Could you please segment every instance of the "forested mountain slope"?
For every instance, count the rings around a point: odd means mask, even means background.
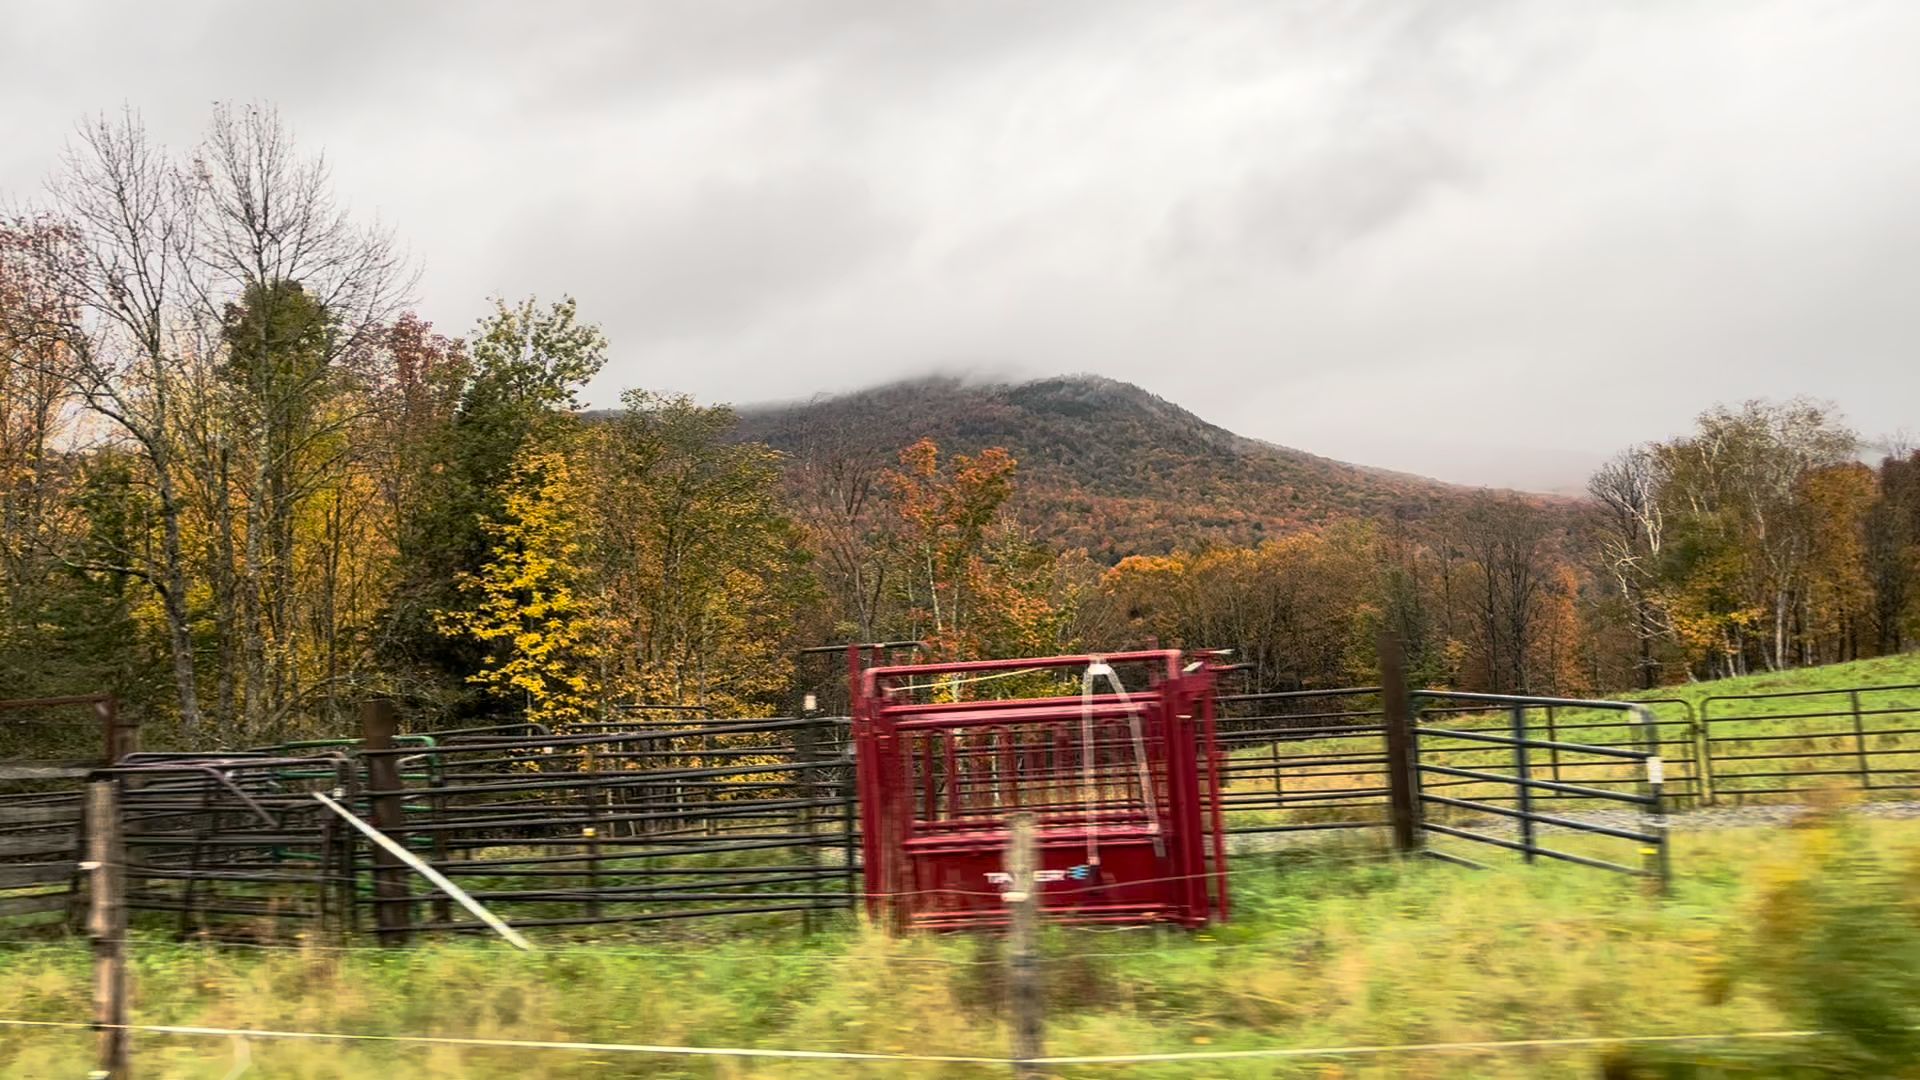
[[[1461,502],[1470,490],[1415,476],[1358,466],[1235,435],[1134,385],[1096,376],[1072,376],[1009,385],[972,383],[953,378],[918,379],[801,403],[743,407],[738,438],[766,443],[797,458],[886,457],[923,436],[932,437],[946,453],[975,453],[989,446],[1006,447],[1019,461],[1018,510],[1050,540],[1108,559],[1209,542],[1243,544],[1344,517],[1423,519]]]

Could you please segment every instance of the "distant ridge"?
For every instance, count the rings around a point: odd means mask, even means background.
[[[1132,384],[1098,376],[1080,375],[1013,383],[977,383],[947,376],[914,379],[812,401],[742,407],[738,438],[765,443],[799,459],[834,454],[892,462],[900,449],[928,435],[947,453],[976,453],[989,446],[1004,446],[1020,462],[1015,510],[1050,539],[1108,560],[1210,543],[1248,544],[1347,517],[1423,519],[1464,503],[1474,490],[1401,473],[1355,465],[1236,435]]]

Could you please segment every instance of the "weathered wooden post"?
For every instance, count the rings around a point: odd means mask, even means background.
[[[1382,705],[1389,789],[1389,807],[1395,851],[1404,854],[1413,853],[1420,848],[1418,781],[1415,764],[1415,733],[1401,640],[1392,629],[1382,629],[1378,639]]]
[[[397,716],[394,704],[390,699],[371,699],[361,705],[364,759],[367,769],[370,808],[376,829],[404,845],[404,799],[398,761],[391,752],[397,729]],[[412,903],[405,902],[410,892],[405,866],[399,858],[375,844],[372,853],[376,929],[382,945],[405,945],[412,924]]]
[[[101,725],[105,742],[106,763],[110,766],[118,763],[127,756],[138,751],[139,731],[137,724],[126,720],[119,712],[116,698],[110,694],[102,694],[94,702],[95,715]]]
[[[1006,866],[1010,881],[1004,898],[1010,912],[1008,947],[1009,966],[1008,979],[1010,1002],[1013,1014],[1012,1053],[1015,1075],[1022,1080],[1046,1076],[1045,1069],[1032,1063],[1043,1054],[1043,997],[1035,950],[1039,901],[1036,869],[1038,858],[1036,838],[1036,816],[1028,811],[1010,815]]]
[[[87,789],[86,816],[88,842],[85,868],[90,876],[88,931],[92,949],[94,978],[93,1022],[96,1033],[97,1070],[93,1075],[111,1080],[124,1080],[131,1075],[126,970],[127,919],[124,898],[124,847],[121,840],[118,783],[112,780],[92,780]]]
[[[1867,735],[1863,722],[1860,691],[1857,687],[1848,691],[1850,702],[1858,765],[1858,773],[1863,790],[1869,790],[1874,787],[1871,764],[1869,760]]]

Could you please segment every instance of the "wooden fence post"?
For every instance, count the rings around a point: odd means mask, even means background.
[[[1012,1053],[1015,1077],[1025,1080],[1046,1076],[1046,1069],[1031,1063],[1043,1054],[1043,997],[1035,950],[1039,898],[1037,881],[1036,816],[1028,811],[1010,815],[1006,866],[1010,881],[1004,899],[1010,910],[1008,949],[1009,962],[1008,981],[1010,1001],[1013,1014]]]
[[[120,812],[117,781],[96,779],[88,785],[86,808],[87,834],[87,869],[90,875],[88,931],[93,955],[94,989],[93,995],[97,1069],[93,1075],[108,1080],[124,1080],[131,1076],[126,971],[127,918],[124,897],[123,847],[120,830]]]
[[[1392,629],[1383,629],[1378,637],[1383,722],[1385,727],[1390,816],[1395,850],[1403,854],[1415,852],[1420,846],[1418,779],[1415,766],[1414,725],[1406,675],[1402,641]]]
[[[374,699],[362,703],[361,715],[370,804],[375,828],[404,845],[404,798],[398,760],[393,754],[380,752],[391,750],[397,729],[397,714],[392,700]],[[398,946],[407,942],[412,921],[412,903],[400,902],[410,894],[407,870],[399,858],[375,845],[371,851],[377,935],[383,945]]]
[[[105,693],[94,702],[95,715],[101,724],[105,742],[106,764],[110,766],[117,764],[125,757],[139,750],[139,730],[137,724],[130,722],[120,714],[116,697]]]

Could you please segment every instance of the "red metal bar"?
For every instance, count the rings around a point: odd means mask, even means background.
[[[1069,698],[988,700],[980,701],[929,703],[882,702],[875,705],[875,713],[884,712],[904,727],[932,727],[971,726],[1028,721],[1068,715],[1077,724],[1087,706],[1087,699],[1076,696]],[[1123,718],[1144,708],[1141,696],[1133,696],[1126,703],[1114,695],[1095,695],[1090,699],[1096,719]]]
[[[1211,669],[1197,691],[1201,702],[1203,721],[1202,751],[1205,755],[1213,842],[1214,870],[1217,891],[1219,916],[1224,920],[1230,917],[1230,902],[1226,869],[1227,854],[1225,845],[1219,751],[1216,736],[1216,707]]]
[[[961,815],[960,789],[958,765],[955,743],[957,735],[949,733],[944,741],[946,779],[948,798],[948,817],[958,819]]]
[[[1092,654],[1063,655],[1038,658],[961,661],[916,665],[881,666],[868,669],[865,674],[869,687],[879,680],[900,677],[919,677],[975,671],[1002,671],[1035,668],[1081,667],[1099,660],[1111,664],[1123,663],[1164,662],[1168,677],[1178,677],[1182,653],[1177,650],[1148,650],[1096,655]]]

